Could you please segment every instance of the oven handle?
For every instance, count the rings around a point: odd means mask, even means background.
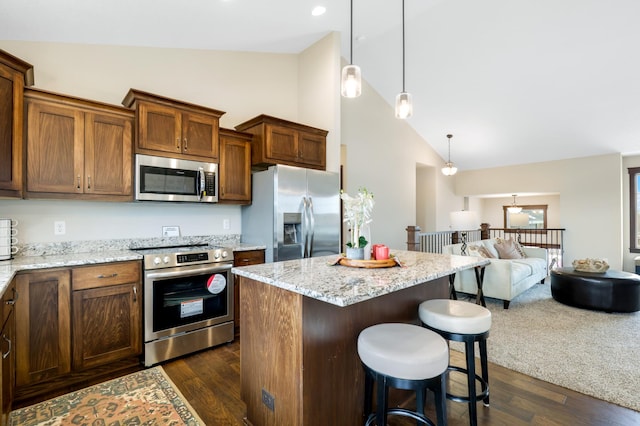
[[[189,275],[194,275],[202,273],[224,272],[229,270],[232,268],[232,264],[227,264],[212,266],[197,267],[189,268],[185,267],[177,271],[167,272],[157,272],[149,271],[145,273],[145,277],[149,279],[161,279],[179,277]]]

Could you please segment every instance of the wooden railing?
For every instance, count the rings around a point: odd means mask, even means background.
[[[490,228],[489,224],[481,224],[481,228],[477,230],[466,231],[466,242],[471,242],[483,239],[496,238],[515,239],[525,246],[543,247],[549,251],[550,268],[562,266],[562,256],[564,247],[563,236],[564,228],[528,229]],[[407,234],[407,249],[411,251],[418,251],[434,253],[442,253],[442,246],[462,242],[460,231],[445,231],[422,233],[419,226],[409,226],[406,228]]]

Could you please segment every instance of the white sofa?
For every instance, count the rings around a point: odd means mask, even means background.
[[[500,299],[504,301],[504,308],[508,309],[511,300],[537,283],[543,284],[548,274],[548,254],[545,248],[521,246],[526,257],[518,259],[501,259],[494,245],[498,239],[489,239],[467,243],[467,255],[484,257],[477,247],[482,246],[494,257],[489,259],[491,263],[485,267],[485,271],[483,283],[483,293],[485,297]],[[477,286],[475,274],[472,268],[456,274],[454,284],[456,291],[471,294],[477,294]],[[451,254],[460,255],[462,243],[443,246],[443,254]]]

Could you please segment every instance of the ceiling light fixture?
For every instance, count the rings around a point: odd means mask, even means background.
[[[312,10],[312,16],[319,16],[323,15],[326,11],[326,7],[319,5],[320,6],[315,6]]]
[[[350,65],[343,67],[341,79],[341,96],[349,98],[354,98],[361,95],[361,88],[362,84],[361,79],[361,71],[359,66],[353,64],[353,0],[350,0],[350,7],[351,8],[350,15]]]
[[[405,1],[402,0],[402,92],[396,96],[395,111],[395,116],[400,119],[406,119],[412,116],[413,111],[412,98],[411,94],[407,93],[405,90]]]
[[[450,146],[451,138],[454,136],[451,134],[447,134],[448,142],[448,159],[444,166],[441,170],[444,175],[447,176],[451,176],[457,173],[457,167],[454,166],[450,159]]]
[[[510,214],[514,214],[519,213],[522,211],[522,207],[518,207],[516,204],[516,194],[513,194],[513,202],[511,206],[507,208],[507,210]]]

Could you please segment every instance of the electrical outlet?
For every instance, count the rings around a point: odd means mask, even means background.
[[[66,232],[66,225],[65,221],[54,221],[54,235],[64,235]]]
[[[265,406],[267,406],[268,410],[275,411],[275,398],[269,393],[264,389],[262,389],[262,401]]]
[[[230,223],[229,219],[223,219],[223,229],[227,230],[230,229]]]

